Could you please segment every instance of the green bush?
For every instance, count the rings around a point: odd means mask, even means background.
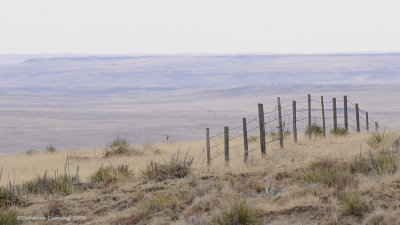
[[[14,209],[0,209],[0,224],[3,225],[17,225],[22,224],[22,221],[17,219],[18,215],[18,212]]]
[[[218,215],[213,218],[212,223],[212,224],[217,225],[228,225],[235,224],[246,225],[255,224],[260,221],[259,220],[259,214],[255,208],[249,204],[244,200],[236,200],[231,206],[229,209],[223,211]]]

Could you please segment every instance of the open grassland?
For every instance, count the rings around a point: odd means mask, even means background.
[[[248,163],[243,163],[243,150],[239,147],[230,151],[231,162],[226,166],[223,155],[213,159],[211,166],[207,168],[204,149],[205,141],[173,142],[132,146],[122,138],[117,138],[106,147],[90,150],[62,151],[49,147],[41,152],[30,151],[24,154],[1,156],[2,172],[0,198],[2,210],[0,216],[0,221],[10,220],[9,224],[18,224],[18,221],[11,221],[16,215],[53,217],[72,216],[85,216],[85,220],[73,221],[41,221],[36,224],[212,224],[400,224],[400,200],[399,144],[400,132],[391,132],[351,134],[340,136],[330,134],[325,138],[318,136],[310,139],[300,134],[298,143],[294,143],[291,135],[285,136],[284,149],[280,149],[279,142],[273,142],[267,145],[267,154],[265,158],[261,157],[259,148],[249,153]],[[259,144],[257,137],[249,137],[250,143],[249,149],[255,149]],[[212,157],[223,152],[223,145],[212,148]],[[239,145],[242,140],[237,140],[231,146]]]

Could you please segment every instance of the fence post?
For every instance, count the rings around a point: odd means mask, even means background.
[[[210,165],[211,161],[210,152],[210,141],[209,132],[209,128],[206,128],[206,144],[207,148],[206,146],[207,150],[207,165]]]
[[[348,132],[348,115],[347,100],[347,96],[344,96],[344,123],[346,132]]]
[[[282,119],[281,106],[280,97],[278,97],[277,100],[278,105],[278,109],[279,125],[279,132],[280,146],[282,150],[283,147],[283,134]]]
[[[294,142],[297,143],[297,127],[296,123],[297,119],[296,112],[296,101],[292,101],[293,115],[293,132]]]
[[[230,127],[226,126],[224,128],[224,147],[225,163],[228,164],[229,162],[229,128]]]
[[[260,137],[260,145],[262,157],[263,156],[267,155],[266,154],[265,134],[265,128],[264,113],[263,104],[260,104],[259,102],[258,107],[259,119]]]
[[[247,125],[246,118],[243,118],[243,135],[244,151],[244,161],[246,164],[248,157],[248,144],[247,129]]]
[[[325,118],[324,103],[324,99],[322,95],[321,98],[321,104],[322,114],[323,130],[323,137],[326,137],[326,127]]]
[[[356,117],[357,131],[359,134],[360,130],[359,115],[359,108],[358,103],[355,104],[356,112]]]
[[[308,94],[308,129],[309,141],[311,138],[311,96],[312,95]]]
[[[338,128],[337,121],[337,115],[336,102],[336,98],[333,98],[333,117],[334,127],[334,131],[336,132]]]
[[[366,112],[366,127],[368,133],[369,131],[369,123],[368,112]]]
[[[375,122],[375,129],[377,133],[379,130],[379,126],[378,122]]]

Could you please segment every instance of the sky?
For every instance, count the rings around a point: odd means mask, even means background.
[[[400,52],[400,12],[400,1],[394,0],[238,0],[113,0],[0,0],[0,54],[136,54],[239,54],[243,53],[264,54],[277,54],[344,53]]]

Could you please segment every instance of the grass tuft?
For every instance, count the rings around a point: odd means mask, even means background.
[[[57,193],[64,196],[67,196],[75,192],[80,190],[79,184],[74,182],[75,177],[65,176],[60,176],[56,178],[48,177],[46,173],[42,176],[38,175],[36,179],[30,180],[22,184],[22,190],[23,190],[29,193],[36,194],[43,194],[47,193],[49,194],[53,194]]]
[[[259,214],[256,209],[249,204],[244,200],[236,200],[231,206],[229,209],[223,211],[218,215],[213,218],[212,224],[217,225],[226,225],[235,224],[248,225],[257,223],[259,220]]]
[[[346,163],[345,162],[345,167],[352,173],[360,173],[366,175],[372,175],[393,174],[398,168],[398,158],[389,152],[381,151],[374,155],[370,153],[369,157],[365,157],[357,156],[352,160]]]
[[[193,157],[187,157],[187,156],[183,159],[179,159],[179,151],[178,154],[171,155],[168,161],[164,161],[163,163],[159,163],[151,161],[147,164],[146,168],[142,171],[142,175],[146,178],[150,180],[161,181],[169,179],[177,179],[185,177],[191,172],[191,166],[193,161]]]
[[[376,132],[372,132],[369,138],[368,137],[367,143],[369,147],[375,150],[384,147],[387,143],[389,138],[387,134],[384,132],[374,131]]]
[[[3,225],[17,225],[22,224],[22,221],[17,219],[18,215],[18,212],[14,209],[0,209],[0,224]]]
[[[357,194],[353,193],[348,193],[343,196],[343,199],[347,212],[351,214],[352,215],[356,215],[360,214],[361,208],[361,202],[358,197]]]
[[[91,183],[100,184],[108,184],[115,183],[122,180],[126,180],[132,177],[133,173],[130,169],[129,171],[128,165],[120,165],[116,168],[109,166],[104,168],[100,168],[95,171],[95,173],[90,176],[90,181]]]
[[[134,155],[143,156],[145,152],[144,148],[143,150],[137,149],[132,146],[131,147],[127,140],[127,139],[119,137],[118,137],[112,141],[106,148],[104,152],[104,158],[106,158],[121,155]]]

